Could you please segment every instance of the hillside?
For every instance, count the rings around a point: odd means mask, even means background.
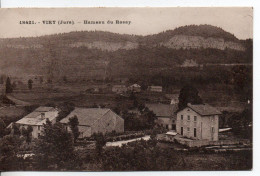
[[[233,35],[225,31],[220,28],[208,25],[201,25],[199,26],[193,25],[182,27],[157,34],[145,36],[129,35],[98,31],[83,31],[37,37],[6,39],[0,39],[0,74],[17,75],[23,76],[28,75],[42,75],[59,79],[64,76],[74,78],[84,78],[88,79],[97,78],[125,76],[128,77],[141,71],[147,71],[147,73],[155,73],[162,70],[172,69],[177,66],[181,66],[186,60],[192,60],[196,63],[200,64],[215,63],[252,63],[252,40],[244,41],[240,41]]]

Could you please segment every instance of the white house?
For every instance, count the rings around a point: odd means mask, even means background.
[[[176,129],[177,133],[189,138],[201,140],[205,139],[211,141],[217,141],[218,139],[219,123],[219,116],[221,112],[217,110],[217,109],[207,104],[203,104],[193,105],[189,103],[188,103],[187,107],[177,112],[177,116]]]
[[[32,132],[32,136],[33,138],[37,138],[42,134],[43,130],[43,124],[45,124],[47,119],[54,124],[56,121],[57,115],[58,117],[59,110],[53,107],[46,107],[40,106],[42,107],[39,107],[32,112],[16,122],[14,123],[19,125],[20,129],[24,128],[28,128],[28,126],[31,126],[33,130]]]

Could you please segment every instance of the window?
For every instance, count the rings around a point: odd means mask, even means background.
[[[183,135],[183,127],[181,127],[181,135]]]
[[[187,126],[187,131],[190,132],[190,128],[188,127]]]
[[[40,133],[38,133],[38,138],[40,135]]]
[[[214,127],[211,127],[211,132],[214,133]]]
[[[181,115],[181,120],[183,120],[183,115]]]
[[[196,137],[196,128],[194,128],[194,137]]]
[[[190,120],[190,116],[188,114],[187,118],[188,116],[188,122]]]
[[[168,125],[166,125],[166,129],[168,129]]]
[[[197,119],[197,116],[194,116],[194,120],[196,123]]]
[[[174,124],[172,124],[172,130],[176,130],[176,125]]]
[[[38,130],[40,130],[40,126],[38,126]]]

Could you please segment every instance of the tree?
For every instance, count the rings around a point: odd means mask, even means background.
[[[33,81],[30,79],[28,81],[28,87],[30,91],[32,88]]]
[[[249,70],[246,66],[234,66],[232,69],[233,78],[234,82],[235,90],[242,92],[243,92],[244,88],[248,85],[251,85],[252,84],[252,80],[251,78],[252,76]]]
[[[80,133],[79,134],[79,129],[78,128],[79,122],[77,116],[76,115],[70,118],[69,119],[69,123],[68,123],[70,127],[70,128],[72,131],[74,139],[74,142],[76,142],[77,138],[78,138]]]
[[[0,84],[3,84],[4,82],[4,78],[2,74],[0,77]]]
[[[0,169],[1,171],[20,170],[20,167],[23,162],[19,162],[19,158],[17,157],[17,153],[19,150],[20,145],[21,147],[22,141],[18,136],[7,135],[2,138],[0,138]]]
[[[120,114],[121,111],[120,110],[119,104],[117,104],[116,107],[113,108],[113,110],[116,114]]]
[[[4,136],[5,134],[5,129],[6,125],[2,119],[0,117],[0,138]]]
[[[26,142],[29,144],[31,142],[32,138],[32,134],[33,128],[30,126],[29,125],[27,129],[23,128],[22,129],[22,135],[26,138]]]
[[[103,151],[103,147],[106,143],[106,140],[103,134],[102,133],[98,133],[93,135],[96,142],[96,151],[99,157],[100,155],[101,157],[102,149]]]
[[[154,171],[158,171],[163,170],[165,171],[186,169],[183,166],[182,158],[180,152],[172,150],[171,148],[162,148],[156,145],[156,140],[149,140],[147,141],[141,140],[134,143],[129,143],[120,147],[109,148],[105,150],[102,156],[102,165],[104,170],[109,171],[148,171],[146,170]]]
[[[202,102],[202,100],[198,94],[199,94],[197,89],[190,85],[187,85],[183,87],[180,91],[179,98],[179,102],[178,106],[179,110],[181,110],[186,107],[188,103],[195,104],[201,104]]]
[[[13,123],[13,127],[12,125],[13,130],[13,134],[19,136],[21,135],[21,133],[19,128],[17,124]]]
[[[221,115],[219,115],[219,128],[224,128],[226,125],[229,114],[229,112],[227,111],[223,111]]]
[[[45,170],[75,170],[81,165],[81,161],[79,159],[78,155],[75,153],[73,145],[73,140],[71,134],[67,132],[63,125],[61,123],[57,123],[53,124],[48,120],[47,119],[46,123],[43,128],[44,128],[43,133],[39,138],[36,144],[34,154],[35,152],[35,156],[34,158],[35,164],[34,169]]]
[[[13,91],[13,90],[10,79],[11,78],[7,77],[6,84],[6,93],[12,93]]]
[[[58,122],[64,118],[68,115],[71,114],[69,113],[75,109],[75,105],[73,103],[67,102],[65,102],[59,105],[58,106],[58,107],[60,110],[58,114],[58,116],[56,120]]]
[[[138,106],[138,109],[140,112],[144,110],[145,109],[145,105],[142,103],[141,102]]]
[[[141,115],[144,120],[145,124],[144,123],[145,128],[146,128],[150,129],[154,127],[155,125],[156,116],[153,111],[150,111],[147,107],[146,109],[145,107],[144,112],[142,112],[142,115]]]
[[[12,89],[16,89],[16,85],[17,86],[15,82],[13,82],[12,87]]]
[[[125,130],[134,131],[149,129],[152,129],[155,125],[155,123],[156,117],[154,113],[146,108],[145,109],[145,110],[141,112],[141,115],[139,115],[131,113],[124,112],[122,117],[124,118]]]
[[[4,121],[0,118],[0,138],[4,137],[6,135],[10,134],[11,130],[10,128],[6,128],[6,125]]]
[[[251,128],[252,122],[252,108],[251,106],[246,108],[240,113],[236,113],[231,116],[228,120],[227,123],[229,127],[231,127],[234,134],[247,138],[251,139],[252,137],[252,126]]]

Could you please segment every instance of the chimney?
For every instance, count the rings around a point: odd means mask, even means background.
[[[45,117],[45,113],[43,113],[45,112],[41,113],[41,118],[44,119]]]

